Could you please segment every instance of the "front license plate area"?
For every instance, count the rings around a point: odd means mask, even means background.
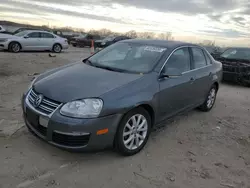
[[[48,126],[49,119],[48,118],[43,116],[39,116],[39,124],[44,127],[47,128]]]

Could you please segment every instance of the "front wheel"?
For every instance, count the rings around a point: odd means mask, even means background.
[[[206,112],[210,111],[213,107],[215,103],[218,89],[217,88],[214,84],[209,91],[209,92],[205,101],[199,108],[201,110],[205,112]]]
[[[116,146],[116,148],[120,154],[127,156],[133,155],[139,152],[146,144],[147,143],[151,128],[151,118],[149,114],[145,109],[141,108],[136,108],[125,115],[121,122],[117,131],[115,142]]]
[[[16,53],[20,52],[21,48],[21,45],[17,42],[13,42],[11,43],[10,43],[9,47],[9,51]]]

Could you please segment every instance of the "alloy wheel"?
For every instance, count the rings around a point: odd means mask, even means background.
[[[19,52],[20,50],[20,45],[18,43],[14,43],[11,48],[13,52]]]
[[[124,127],[123,132],[123,142],[126,148],[130,150],[134,150],[141,146],[144,142],[146,138],[148,130],[148,124],[147,120],[144,116],[140,114],[135,114],[137,115],[133,115],[127,122]]]
[[[61,50],[61,46],[57,44],[56,44],[53,49],[55,51],[53,52],[59,53]]]
[[[212,107],[214,104],[216,96],[216,89],[214,88],[212,88],[209,93],[207,102],[207,106],[208,108],[212,108]]]

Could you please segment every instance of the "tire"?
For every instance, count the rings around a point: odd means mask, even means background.
[[[15,53],[16,53],[20,52],[21,48],[21,45],[17,42],[11,42],[9,45],[9,51]]]
[[[121,121],[118,128],[115,139],[115,145],[117,152],[121,154],[121,155],[128,156],[134,155],[142,150],[143,148],[146,144],[148,140],[150,133],[152,125],[152,123],[151,118],[148,112],[143,108],[138,108],[132,110],[125,115]],[[133,123],[133,120],[135,120],[135,123]],[[136,123],[139,121],[139,124]]]
[[[62,50],[62,46],[59,44],[54,44],[52,50],[52,51],[56,53],[60,53]]]
[[[210,111],[213,107],[215,103],[218,89],[216,86],[217,85],[213,85],[210,89],[208,93],[205,101],[199,108],[201,111],[207,112]]]

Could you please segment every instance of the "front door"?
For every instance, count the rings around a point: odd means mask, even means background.
[[[193,78],[193,74],[190,72],[191,68],[191,60],[189,50],[187,47],[182,47],[184,48],[177,49],[170,57],[162,71],[169,72],[172,70],[178,69],[181,74],[180,76],[165,78],[159,80],[160,88],[160,92],[159,97],[160,113],[161,119],[167,118],[172,116],[188,107],[192,104],[192,96],[193,92],[192,90]]]

